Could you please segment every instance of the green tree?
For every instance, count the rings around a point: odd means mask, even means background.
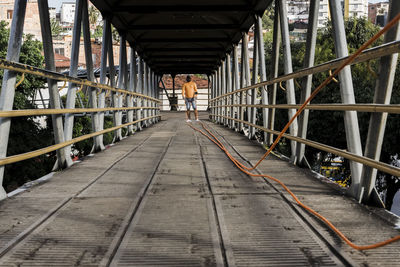
[[[310,111],[307,138],[309,139],[342,149],[347,149],[346,137],[344,127],[344,113],[340,111],[316,111]],[[370,62],[353,65],[351,69],[356,103],[372,103],[376,80],[374,76],[368,69],[368,64],[376,71],[378,63],[377,59]],[[345,27],[348,45],[349,53],[353,53],[364,43],[379,31],[379,27],[375,26],[366,19],[352,17],[345,21]],[[400,147],[398,143],[400,124],[399,115],[390,114],[388,119],[381,157],[381,161],[391,163],[393,156],[400,155]],[[325,28],[319,31],[317,37],[315,64],[319,64],[336,58],[331,23],[328,23]],[[312,104],[329,103],[341,103],[339,83],[331,82],[312,100]],[[381,174],[378,182],[379,190],[387,190],[387,207],[391,207],[391,201],[395,192],[400,188],[400,184],[395,177]],[[305,43],[291,43],[294,70],[302,69],[303,64],[305,48]],[[316,167],[320,165],[322,160],[328,158],[328,154],[309,147],[306,147],[306,158]],[[358,112],[361,141],[364,149],[368,130],[370,114]],[[287,110],[277,110],[275,129],[282,129],[288,120]],[[328,72],[313,75],[313,90],[329,76]],[[277,103],[286,103],[286,92],[278,89]],[[290,146],[286,139],[278,148],[284,153],[290,153]],[[400,103],[400,94],[397,90],[393,90],[392,103]],[[269,56],[272,50],[271,46],[266,43],[267,66],[271,64]],[[399,70],[397,68],[394,88],[399,88],[400,84]],[[296,85],[296,103],[300,102],[300,88]],[[282,57],[280,63],[280,75],[283,75]],[[375,46],[383,43],[381,38],[373,44]],[[302,80],[298,79],[296,84],[301,84]],[[346,173],[349,174],[349,168],[346,168]],[[317,157],[318,152],[323,156]]]
[[[57,19],[52,18],[50,21],[50,22],[52,37],[56,37],[60,35],[60,34],[65,32],[66,30],[60,25],[59,21],[55,20]]]
[[[19,117],[11,119],[11,124],[9,141],[7,155],[9,156],[27,152],[51,145],[53,140],[51,132],[48,128],[42,127],[36,122],[34,117]],[[8,192],[30,180],[33,180],[50,172],[55,160],[55,154],[51,153],[36,158],[17,163],[6,165],[3,185]],[[13,109],[30,109],[35,107],[32,101],[37,88],[43,88],[45,83],[44,79],[30,75],[25,75],[25,79],[16,89]],[[25,35],[21,49],[20,60],[21,63],[43,68],[42,43],[33,39],[33,35]],[[0,20],[0,58],[6,57],[9,34],[8,26],[6,22]],[[3,80],[3,69],[0,72],[0,80]],[[17,80],[21,80],[21,75],[17,75]]]

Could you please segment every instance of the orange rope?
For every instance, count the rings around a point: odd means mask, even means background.
[[[270,147],[267,151],[255,165],[248,170],[254,170],[271,152],[276,146],[284,134],[288,129],[293,122],[300,114],[310,102],[325,86],[329,84],[334,77],[344,68],[352,62],[369,46],[374,42],[381,36],[386,32],[400,20],[400,13],[392,20],[381,30],[365,43],[339,67],[323,82],[315,89],[309,97],[302,105],[295,114],[289,121],[282,130],[278,136]]]
[[[204,135],[218,146],[231,160],[241,171],[251,176],[268,178],[280,184],[292,197],[296,202],[300,206],[323,221],[328,226],[351,247],[358,250],[364,250],[378,248],[396,241],[400,240],[400,235],[384,241],[370,245],[362,246],[357,245],[352,242],[326,218],[308,206],[302,203],[290,189],[283,183],[274,177],[264,174],[253,174],[247,171],[250,170],[254,170],[271,152],[276,146],[284,134],[293,122],[300,114],[310,102],[325,86],[329,84],[340,71],[352,62],[368,47],[400,20],[400,13],[394,19],[389,22],[386,26],[365,43],[350,57],[339,67],[322,83],[316,88],[285,126],[267,151],[253,167],[247,167],[242,164],[231,155],[220,141],[202,124],[204,129],[215,139],[213,139],[204,132],[189,124],[190,127]]]
[[[251,176],[256,177],[260,177],[267,178],[274,181],[280,185],[290,194],[297,204],[303,208],[310,213],[317,217],[322,221],[330,228],[347,244],[351,247],[357,250],[365,250],[377,248],[381,247],[394,242],[400,240],[400,235],[394,237],[384,241],[369,245],[360,246],[352,242],[338,229],[327,219],[319,213],[314,210],[310,207],[300,201],[294,193],[282,182],[276,178],[265,174],[255,174],[248,172],[240,162],[232,156],[222,143],[222,142],[217,139],[215,135],[211,134],[215,139],[215,140],[201,130],[188,123],[191,128],[201,133],[218,146],[241,171]],[[210,132],[202,123],[203,127],[206,131],[210,133]]]

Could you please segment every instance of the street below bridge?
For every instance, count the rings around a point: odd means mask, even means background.
[[[164,112],[160,122],[120,141],[102,152],[86,157],[68,169],[55,173],[51,178],[5,200],[0,202],[0,266],[246,266],[399,266],[400,242],[394,243],[377,249],[360,252],[350,248],[322,223],[295,204],[289,195],[278,184],[242,173],[215,144],[188,126],[183,112]],[[326,217],[355,243],[364,245],[381,241],[397,235],[395,218],[378,210],[366,207],[347,197],[332,184],[317,178],[311,171],[299,168],[284,159],[271,155],[257,168],[255,172],[268,174],[282,181],[303,201]],[[208,113],[200,113],[200,119],[221,141],[234,157],[247,166],[254,164],[266,152],[259,144],[221,125],[212,124],[208,120]],[[201,128],[201,123],[192,122],[193,126]]]

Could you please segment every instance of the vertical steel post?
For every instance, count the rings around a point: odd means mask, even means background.
[[[86,62],[87,76],[88,81],[95,81],[95,80],[92,55],[92,51],[90,33],[90,29],[88,11],[88,5],[87,1],[83,1],[82,18],[82,27],[84,39],[85,58]],[[89,98],[91,108],[98,108],[97,101],[97,88],[89,88]],[[92,126],[92,131],[95,132],[99,131],[100,128],[99,123],[99,114],[95,112],[91,114]],[[92,152],[96,152],[105,148],[101,142],[100,144],[100,136],[93,137],[93,143]]]
[[[284,73],[287,74],[293,72],[292,64],[292,60],[290,47],[290,43],[289,30],[287,18],[287,7],[286,0],[280,0],[279,3],[280,21],[283,46]],[[286,81],[286,92],[287,104],[296,104],[294,83],[293,79]],[[293,122],[290,127],[290,134],[296,136],[298,131],[297,117]],[[296,154],[296,142],[291,140],[291,155],[293,161]],[[296,111],[295,109],[288,109],[288,115],[289,119],[295,115]]]
[[[393,84],[398,60],[398,54],[394,54],[388,56],[382,57],[380,61],[378,78],[375,85],[374,104],[390,104],[391,97],[393,88]],[[365,156],[376,160],[380,160],[380,157],[388,113],[371,113],[369,126],[365,150]],[[375,192],[375,185],[377,170],[364,165],[362,170],[361,181],[361,185],[359,191],[359,195],[364,203],[372,202],[377,200],[371,199],[371,195]],[[386,43],[392,42],[400,39],[400,32],[399,23],[398,23],[385,34],[384,41]],[[392,20],[400,11],[400,1],[392,0],[390,2],[390,8],[388,17],[388,21]]]
[[[317,33],[318,19],[318,12],[320,4],[320,0],[311,0],[310,4],[308,25],[307,34],[306,48],[303,67],[308,68],[314,66],[315,50]],[[305,109],[299,116],[299,125],[298,136],[302,138],[307,138],[307,130],[309,114],[309,110]],[[311,74],[306,77],[303,81],[302,88],[300,103],[304,103],[309,96],[310,96],[312,84],[312,79],[313,75]],[[305,144],[299,143],[297,145],[296,157],[295,164],[303,165],[305,149]]]
[[[259,37],[258,35],[259,33],[258,28],[259,24],[255,23],[255,27],[253,44],[253,58],[252,79],[252,85],[258,83],[258,69],[259,65],[258,48],[259,50],[258,41]],[[256,124],[256,115],[257,109],[254,107],[252,107],[249,119],[249,123]],[[255,88],[251,90],[251,105],[255,105],[256,104],[257,94],[258,89]],[[249,131],[248,138],[251,139],[255,139],[255,128],[250,126],[249,127]]]
[[[27,0],[15,0],[14,5],[14,10],[8,43],[6,60],[18,62],[22,43],[22,38],[26,9]],[[0,111],[7,111],[12,110],[14,101],[16,79],[17,73],[9,70],[4,70],[2,85],[2,89],[0,93]],[[11,119],[9,118],[4,118],[0,117],[0,158],[6,157],[10,131]],[[0,166],[0,199],[6,198],[7,194],[2,186],[4,175],[4,166]]]
[[[127,89],[125,85],[126,83],[125,78],[126,80],[126,75],[125,75],[127,64],[126,43],[126,38],[125,34],[121,34],[120,37],[119,61],[118,83],[118,88],[123,89]],[[114,106],[120,108],[122,108],[122,104],[123,96],[121,93],[118,93],[114,94]],[[115,112],[116,116],[116,125],[119,126],[122,124],[122,111],[117,111],[119,112]],[[122,130],[121,128],[117,130],[116,131],[116,136],[115,141],[119,141],[122,140]]]
[[[214,99],[215,97],[215,76],[214,72],[211,76],[211,99]],[[213,101],[209,104],[210,106],[210,108],[211,114],[216,114],[215,113],[215,107],[214,109],[215,102]],[[211,117],[212,122],[213,121],[215,121],[215,116],[213,115]]]
[[[78,63],[79,59],[79,52],[81,31],[82,11],[83,4],[83,0],[76,0],[75,11],[74,24],[72,41],[72,45],[70,66],[69,75],[73,77],[77,76]],[[67,141],[72,139],[73,128],[74,122],[74,114],[69,113],[65,114],[64,130],[65,140]],[[66,104],[65,108],[71,109],[75,108],[76,92],[76,87],[74,83],[69,83]],[[67,146],[65,149],[66,153],[66,157],[70,157],[71,153],[71,146]]]
[[[232,92],[232,80],[231,57],[230,52],[228,55],[227,53],[226,64],[227,80],[226,93],[228,93]],[[226,107],[226,113],[229,114],[229,117],[233,118],[232,109],[234,108],[230,107],[231,108]],[[232,103],[233,102],[228,100],[233,96],[229,96],[225,98],[225,104],[227,105]],[[228,127],[232,129],[232,124],[233,120],[232,119],[228,119],[227,124]]]
[[[265,81],[267,80],[266,69],[265,60],[264,41],[263,36],[262,21],[261,16],[257,16],[256,19],[256,24],[258,25],[256,28],[258,32],[258,48],[260,72],[260,76],[261,82]],[[269,101],[268,100],[268,95],[266,89],[268,88],[264,87],[260,87],[261,93],[261,100],[263,105],[268,105]],[[268,127],[268,109],[264,108],[262,108],[263,122],[263,127],[266,128]],[[265,132],[263,135],[264,136],[263,141],[266,145],[267,141],[267,137]]]
[[[147,65],[145,61],[143,61],[143,94],[147,96],[149,95],[148,86],[148,70]],[[148,107],[149,106],[149,102],[148,99],[144,99],[144,107]],[[144,118],[146,118],[148,117],[148,109],[144,109],[143,111],[144,115]],[[147,127],[149,126],[148,121],[147,119],[144,122],[145,127]]]
[[[136,79],[136,56],[135,51],[131,46],[130,51],[130,67],[129,74],[130,72],[129,81],[129,85],[128,90],[131,92],[136,92],[136,84],[137,86]],[[133,107],[134,105],[133,100],[133,96],[128,94],[127,99],[127,107]],[[134,112],[133,110],[129,110],[128,112],[127,110],[127,118],[128,122],[133,122]],[[128,134],[130,135],[134,134],[134,127],[135,126],[132,125],[128,126]]]
[[[110,22],[108,18],[104,18],[103,23],[103,32],[102,41],[101,56],[100,77],[100,81],[101,85],[106,83],[107,71],[107,59],[109,44],[110,41],[111,43],[111,31],[107,30],[110,26]],[[98,103],[99,108],[104,108],[105,106],[105,102],[106,90],[101,90],[101,91],[98,97]],[[105,113],[100,111],[99,116],[99,130],[103,130],[104,126],[104,117]],[[103,140],[103,135],[100,135],[100,141],[102,151],[104,149]]]
[[[250,78],[250,65],[249,61],[248,44],[248,35],[249,34],[245,33],[242,40],[242,47],[243,45],[242,54],[242,62],[244,69],[243,68],[244,75],[243,80],[245,85],[241,87],[244,87],[249,86],[251,81]],[[249,91],[244,92],[244,94],[246,99],[246,103],[248,106],[251,102]],[[246,113],[248,122],[249,121],[251,114],[250,116],[251,111],[250,107],[246,107]]]
[[[281,40],[280,18],[279,11],[279,6],[276,2],[275,6],[274,27],[273,31],[273,35],[272,56],[271,54],[272,62],[271,79],[278,77],[279,55],[279,51]],[[269,90],[269,94],[270,94],[269,98],[271,105],[276,105],[277,85],[275,82]],[[271,108],[269,111],[269,115],[268,128],[274,131],[275,115],[275,108]],[[274,135],[272,134],[267,134],[267,145],[273,144]]]
[[[338,1],[329,0],[329,6],[330,8],[332,21],[336,54],[337,58],[348,56],[348,51],[345,31],[341,5]],[[362,151],[360,137],[358,120],[356,111],[345,111],[344,119],[345,123],[346,138],[348,150],[353,153],[358,155],[362,155]],[[346,66],[339,74],[341,98],[342,98],[342,103],[347,104],[355,104],[355,100],[350,66]],[[358,191],[360,183],[360,178],[362,169],[362,165],[353,161],[350,164],[352,181],[350,188],[348,191],[351,196],[358,198]]]
[[[234,45],[233,50],[233,82],[234,84],[233,89],[234,91],[239,89],[240,88],[239,81],[239,70],[238,55],[237,51],[238,47],[237,45]],[[238,94],[235,94],[233,99],[232,97],[232,105],[235,104],[242,104],[241,98],[237,99]],[[241,118],[239,116],[242,109],[241,106],[239,109],[237,108],[232,109],[232,113],[236,113],[236,118],[239,119]],[[233,122],[234,130],[239,131],[238,122],[237,124],[234,120]],[[239,98],[242,94],[241,92]]]
[[[141,94],[143,94],[143,61],[141,57],[138,57],[138,77],[137,92]],[[138,110],[137,111],[137,119],[139,120],[143,118],[143,114],[141,109],[140,109]],[[143,105],[143,98],[138,98],[137,101],[137,105],[138,107],[142,107]],[[139,122],[137,125],[139,131],[142,130],[142,122]]]
[[[244,49],[245,51],[244,40],[244,35],[242,36],[241,51],[241,61],[240,80],[240,88],[244,88],[246,83],[245,78],[245,66],[244,62],[245,62],[244,56],[245,54]],[[240,92],[239,95],[239,116],[238,114],[239,120],[244,121],[244,117],[245,107],[243,106],[247,101],[246,92]],[[239,122],[238,132],[243,133],[244,127],[244,126],[243,122]]]
[[[221,86],[221,95],[225,94],[227,89],[226,76],[226,57],[225,60],[222,61],[221,70],[221,79],[222,77]],[[228,108],[224,107],[220,109],[223,116],[227,116],[226,112]],[[225,104],[226,102],[226,97],[223,97],[221,100],[221,106]],[[227,119],[225,118],[224,117],[221,123],[224,125],[228,124],[227,123]]]
[[[49,14],[48,1],[46,0],[38,0],[38,6],[41,28],[43,46],[45,61],[46,69],[52,71],[56,71],[54,56],[52,37]],[[57,85],[57,82],[51,79],[47,79],[49,93],[50,107],[54,109],[61,109],[60,98]],[[63,126],[62,115],[52,115],[52,123],[54,131],[54,139],[56,144],[64,142],[64,135]],[[57,160],[56,164],[55,169],[63,168],[72,165],[72,161],[70,157],[66,157],[65,150],[64,148],[57,150]]]
[[[220,96],[221,80],[221,66],[219,66],[217,71],[217,75],[216,77],[217,81],[216,86],[216,97],[218,97]],[[220,114],[221,116],[220,109],[220,99],[218,99],[215,103],[217,107],[216,109],[216,113],[218,116],[216,118],[216,123],[220,123],[221,119],[219,116]]]

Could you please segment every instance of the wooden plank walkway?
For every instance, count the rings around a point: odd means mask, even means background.
[[[279,186],[259,178],[253,178],[241,173],[213,143],[186,125],[183,113],[164,113],[161,122],[123,140],[105,151],[84,159],[67,170],[54,174],[52,178],[0,203],[0,266],[278,266],[399,266],[400,243],[396,243],[374,250],[359,252],[348,247],[323,225],[295,205]],[[391,222],[344,196],[330,185],[315,178],[311,172],[300,169],[272,155],[257,168],[260,173],[267,173],[282,180],[305,202],[330,219],[357,244],[369,244],[399,234]],[[222,126],[207,122],[208,127],[223,141],[232,154],[243,162],[254,163],[265,151],[254,142]],[[201,120],[206,121],[207,115],[203,112]]]

